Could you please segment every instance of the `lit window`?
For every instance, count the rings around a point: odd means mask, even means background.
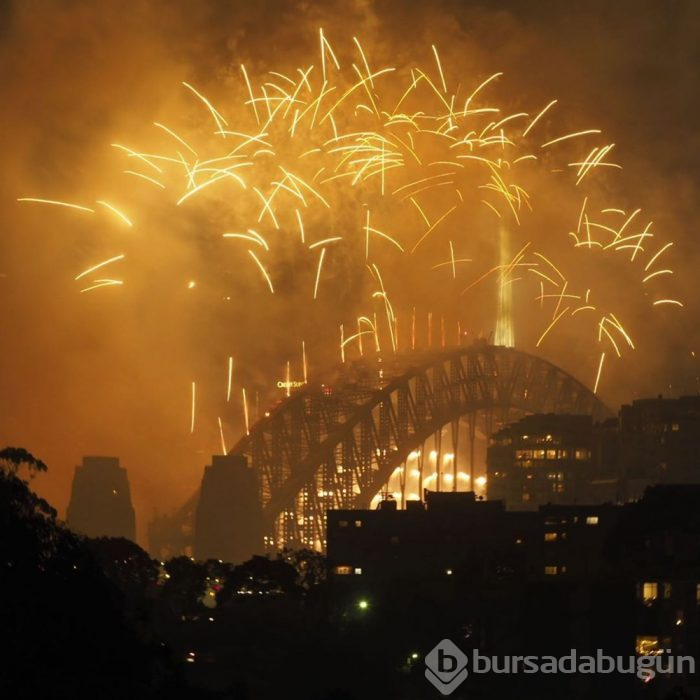
[[[445,574],[449,576],[451,576],[453,574],[453,570],[450,568],[449,568],[445,570]]]
[[[642,585],[642,599],[645,604],[650,604],[654,602],[658,597],[658,583],[654,582],[644,582]]]
[[[658,655],[660,651],[659,640],[657,636],[642,635],[636,637],[635,649],[637,654],[642,656],[653,655]]]
[[[558,573],[558,567],[556,566],[551,565],[549,566],[545,566],[544,569],[544,574],[547,575],[557,575]]]
[[[354,574],[357,575],[361,575],[362,573],[362,568],[360,567],[355,567],[354,570]]]
[[[590,458],[590,451],[586,449],[576,449],[575,452],[575,459],[578,460],[585,460]]]
[[[336,566],[334,572],[338,575],[348,575],[353,573],[353,568],[350,566],[341,565],[343,566]]]
[[[680,430],[680,427],[678,423],[673,423],[671,427],[672,429],[672,431],[676,432]]]
[[[344,528],[348,527],[348,523],[349,524],[347,520],[340,520],[338,523],[338,524],[340,528]]]
[[[597,516],[587,516],[586,519],[586,524],[589,525],[597,525],[599,522],[599,517]]]
[[[515,543],[519,545],[522,544],[523,544],[523,540],[521,537],[517,537],[519,538],[516,538]],[[700,605],[700,583],[698,586],[698,602]]]
[[[553,542],[557,540],[559,535],[555,532],[546,532],[544,535],[544,541],[547,542]]]
[[[360,520],[356,520],[355,519],[354,524],[356,528],[362,527],[362,521]]]
[[[663,595],[664,599],[669,599],[671,598],[672,590],[672,585],[669,583],[664,583],[663,586]]]
[[[557,451],[553,449],[548,449],[546,452],[546,458],[549,459],[556,459],[557,455]]]

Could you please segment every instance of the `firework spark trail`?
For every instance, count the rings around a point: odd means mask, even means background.
[[[319,257],[315,282],[313,295],[313,299],[316,300],[317,298],[320,280],[323,263],[326,251],[325,247],[321,249]]]
[[[225,441],[224,437],[223,428],[222,424],[221,417],[217,417],[220,437],[222,452],[223,455],[226,455],[228,451],[227,450]]]
[[[246,435],[250,435],[250,426],[248,405],[246,393],[246,389],[242,387],[242,399],[244,414],[244,423]]]
[[[602,352],[601,354],[597,372],[593,390],[593,394],[597,394],[602,371],[605,358],[605,352]]]
[[[102,206],[111,212],[128,226],[133,228],[133,224],[129,218],[125,214],[115,207],[109,203],[105,201],[101,200],[97,200],[96,203]]]
[[[228,373],[227,386],[226,399],[227,403],[230,402],[231,392],[232,388],[233,368],[234,364],[232,355],[228,357]]]
[[[274,294],[274,288],[270,277],[267,271],[264,266],[252,250],[247,251],[256,263],[269,287],[271,293]]]
[[[491,74],[465,96],[434,44],[426,53],[430,68],[377,66],[356,36],[352,39],[357,62],[340,61],[322,28],[318,34],[320,63],[256,76],[240,65],[241,99],[235,119],[187,81],[181,84],[203,117],[202,138],[181,130],[176,121],[153,122],[163,152],[112,144],[134,169],[124,170],[130,181],[180,207],[177,216],[217,207],[226,212],[231,194],[242,217],[222,226],[217,237],[248,245],[226,247],[225,255],[248,255],[272,296],[280,258],[286,255],[292,241],[301,243],[303,257],[294,271],[314,270],[313,299],[328,298],[337,257],[360,253],[368,269],[367,298],[358,299],[352,317],[339,319],[341,361],[350,347],[364,357],[363,335],[373,334],[375,351],[381,352],[380,327],[376,320],[376,303],[383,306],[382,336],[388,335],[392,352],[399,350],[398,318],[379,270],[389,255],[413,257],[425,262],[426,272],[456,281],[466,263],[475,260],[475,280],[461,290],[462,295],[498,272],[501,295],[530,280],[540,292],[535,298],[547,315],[537,348],[556,326],[574,322],[578,333],[590,333],[620,353],[620,346],[634,349],[633,337],[618,320],[615,297],[594,293],[595,303],[589,303],[590,280],[584,279],[585,303],[578,286],[579,269],[568,280],[569,267],[553,252],[555,235],[548,237],[545,251],[522,251],[509,262],[492,265],[499,252],[496,230],[483,216],[523,242],[535,196],[524,188],[531,168],[565,173],[569,187],[578,192],[604,173],[621,168],[607,159],[615,144],[600,142],[600,129],[579,129],[557,136],[542,133],[557,99],[531,114],[521,111],[508,113],[486,100],[502,73]],[[584,194],[582,206],[572,213],[576,228],[561,234],[560,248],[566,242],[597,275],[595,254],[629,259],[631,274],[637,274],[639,259],[645,267],[639,281],[652,289],[672,279],[673,271],[668,264],[657,270],[654,265],[673,243],[663,244],[650,256],[651,222],[640,227],[640,208],[629,213],[609,205],[595,212],[592,195]],[[96,202],[124,224],[138,229],[137,205],[110,199]],[[364,220],[334,236],[333,220],[350,197]],[[54,199],[24,197],[17,200],[95,213],[95,209]],[[440,314],[440,343],[446,343],[444,308],[428,311],[427,346],[432,347],[432,312]],[[469,257],[479,241],[493,240],[494,256]],[[97,279],[80,292],[124,285],[122,279]],[[683,306],[661,287],[652,306]],[[76,281],[126,256],[114,256],[78,274]],[[415,299],[411,299],[411,350],[417,349]],[[231,402],[232,361],[230,357],[226,401]],[[346,336],[344,323],[357,323],[357,333]],[[303,381],[307,381],[306,350],[302,340]],[[595,383],[597,389],[604,362],[600,359]],[[455,285],[445,285],[447,302]],[[250,426],[243,389],[247,432]],[[523,268],[531,274],[515,276]],[[458,259],[454,250],[467,252]]]
[[[123,280],[105,279],[97,279],[93,285],[87,287],[80,290],[80,293],[84,293],[87,292],[104,287],[117,286],[123,285]]]
[[[190,433],[194,433],[195,424],[196,408],[196,383],[193,381],[191,384],[191,410],[190,429]]]
[[[80,279],[101,268],[123,259],[125,258],[125,254],[120,254],[99,263],[85,270],[77,275],[74,279],[76,281]]]

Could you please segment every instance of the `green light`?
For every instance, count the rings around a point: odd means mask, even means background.
[[[419,654],[415,652],[411,654],[411,658],[414,659],[414,660],[419,658]]]
[[[365,610],[369,608],[369,604],[367,600],[361,600],[358,602],[358,606],[361,610]]]

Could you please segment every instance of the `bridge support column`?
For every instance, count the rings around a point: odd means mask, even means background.
[[[442,462],[442,429],[439,429],[434,435],[434,440],[436,455],[435,461],[436,473],[436,489],[438,492],[442,490],[442,476],[441,472]]]
[[[424,467],[425,443],[424,441],[419,448],[418,461],[419,479],[418,490],[419,498],[423,501],[424,493],[423,495]]]
[[[457,492],[458,471],[457,467],[458,453],[460,420],[457,419],[451,422],[452,448],[453,456],[452,460],[453,474],[453,492]]]
[[[469,450],[470,487],[472,491],[474,490],[475,472],[475,443],[476,421],[477,415],[475,411],[468,414],[468,428]]]

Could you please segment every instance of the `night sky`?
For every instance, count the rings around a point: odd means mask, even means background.
[[[165,124],[205,150],[214,148],[213,121],[206,107],[182,82],[195,86],[228,119],[230,130],[255,130],[240,63],[259,86],[267,70],[296,75],[296,66],[318,65],[320,26],[344,68],[360,62],[352,37],[358,37],[373,68],[396,67],[387,90],[390,102],[415,65],[435,74],[434,43],[450,89],[464,96],[496,71],[504,74],[484,91],[481,104],[498,104],[503,115],[524,111],[533,116],[553,99],[559,100],[538,126],[536,145],[575,130],[601,129],[600,139],[556,155],[563,166],[600,144],[615,144],[608,160],[624,168],[600,168],[578,189],[544,156],[523,181],[534,205],[519,227],[509,224],[511,258],[525,243],[557,260],[573,289],[615,314],[634,340],[634,351],[617,335],[624,356],[618,361],[609,345],[599,394],[612,407],[645,395],[696,393],[698,386],[697,226],[698,216],[698,61],[700,5],[693,2],[282,2],[45,2],[0,4],[0,82],[4,91],[0,123],[4,167],[1,171],[0,301],[4,340],[0,346],[0,444],[26,447],[50,466],[37,489],[63,512],[74,468],[84,454],[114,454],[129,471],[141,531],[154,512],[175,508],[197,488],[203,466],[220,447],[217,417],[221,416],[229,448],[242,433],[241,387],[263,407],[281,396],[276,387],[290,359],[292,379],[301,376],[301,341],[305,341],[312,375],[338,361],[339,324],[385,308],[371,299],[378,283],[366,272],[363,228],[368,201],[375,225],[404,243],[405,255],[385,241],[372,240],[372,253],[399,319],[400,350],[414,305],[424,327],[428,310],[478,337],[494,331],[496,286],[490,281],[460,293],[499,260],[498,225],[480,202],[475,178],[463,210],[409,255],[422,233],[411,205],[373,204],[369,194],[339,185],[329,193],[330,209],[308,212],[306,244],[335,236],[349,239],[328,246],[317,300],[313,299],[319,250],[300,247],[282,203],[280,231],[258,218],[260,198],[231,188],[176,206],[174,190],[135,180],[124,169],[162,176],[109,144],[118,143],[150,153],[188,151],[152,123]],[[513,285],[515,346],[543,355],[593,387],[601,350],[592,320],[582,315],[555,328],[539,348],[534,347],[553,316],[533,300],[539,290],[525,273]],[[632,227],[654,221],[645,262],[592,257],[590,250],[573,248],[571,236],[585,195],[600,208],[643,209]],[[126,256],[103,271],[124,285],[81,293],[80,271],[120,253]],[[265,226],[273,248],[222,240],[221,233]],[[640,274],[652,253],[673,240],[660,266],[674,271],[644,285]],[[94,214],[16,201],[27,196],[86,204]],[[453,279],[446,267],[431,269],[449,258],[449,240],[460,257],[473,259]],[[251,246],[267,266],[276,290],[272,296],[248,250]],[[135,223],[124,225],[98,201],[117,202]],[[228,356],[235,358],[232,401],[226,402]],[[190,432],[191,382],[197,385],[196,431]],[[656,298],[679,299],[684,305],[652,306]],[[349,130],[350,111],[338,115],[338,128]],[[269,185],[273,176],[261,167],[256,176]],[[277,154],[296,163],[291,150]]]

